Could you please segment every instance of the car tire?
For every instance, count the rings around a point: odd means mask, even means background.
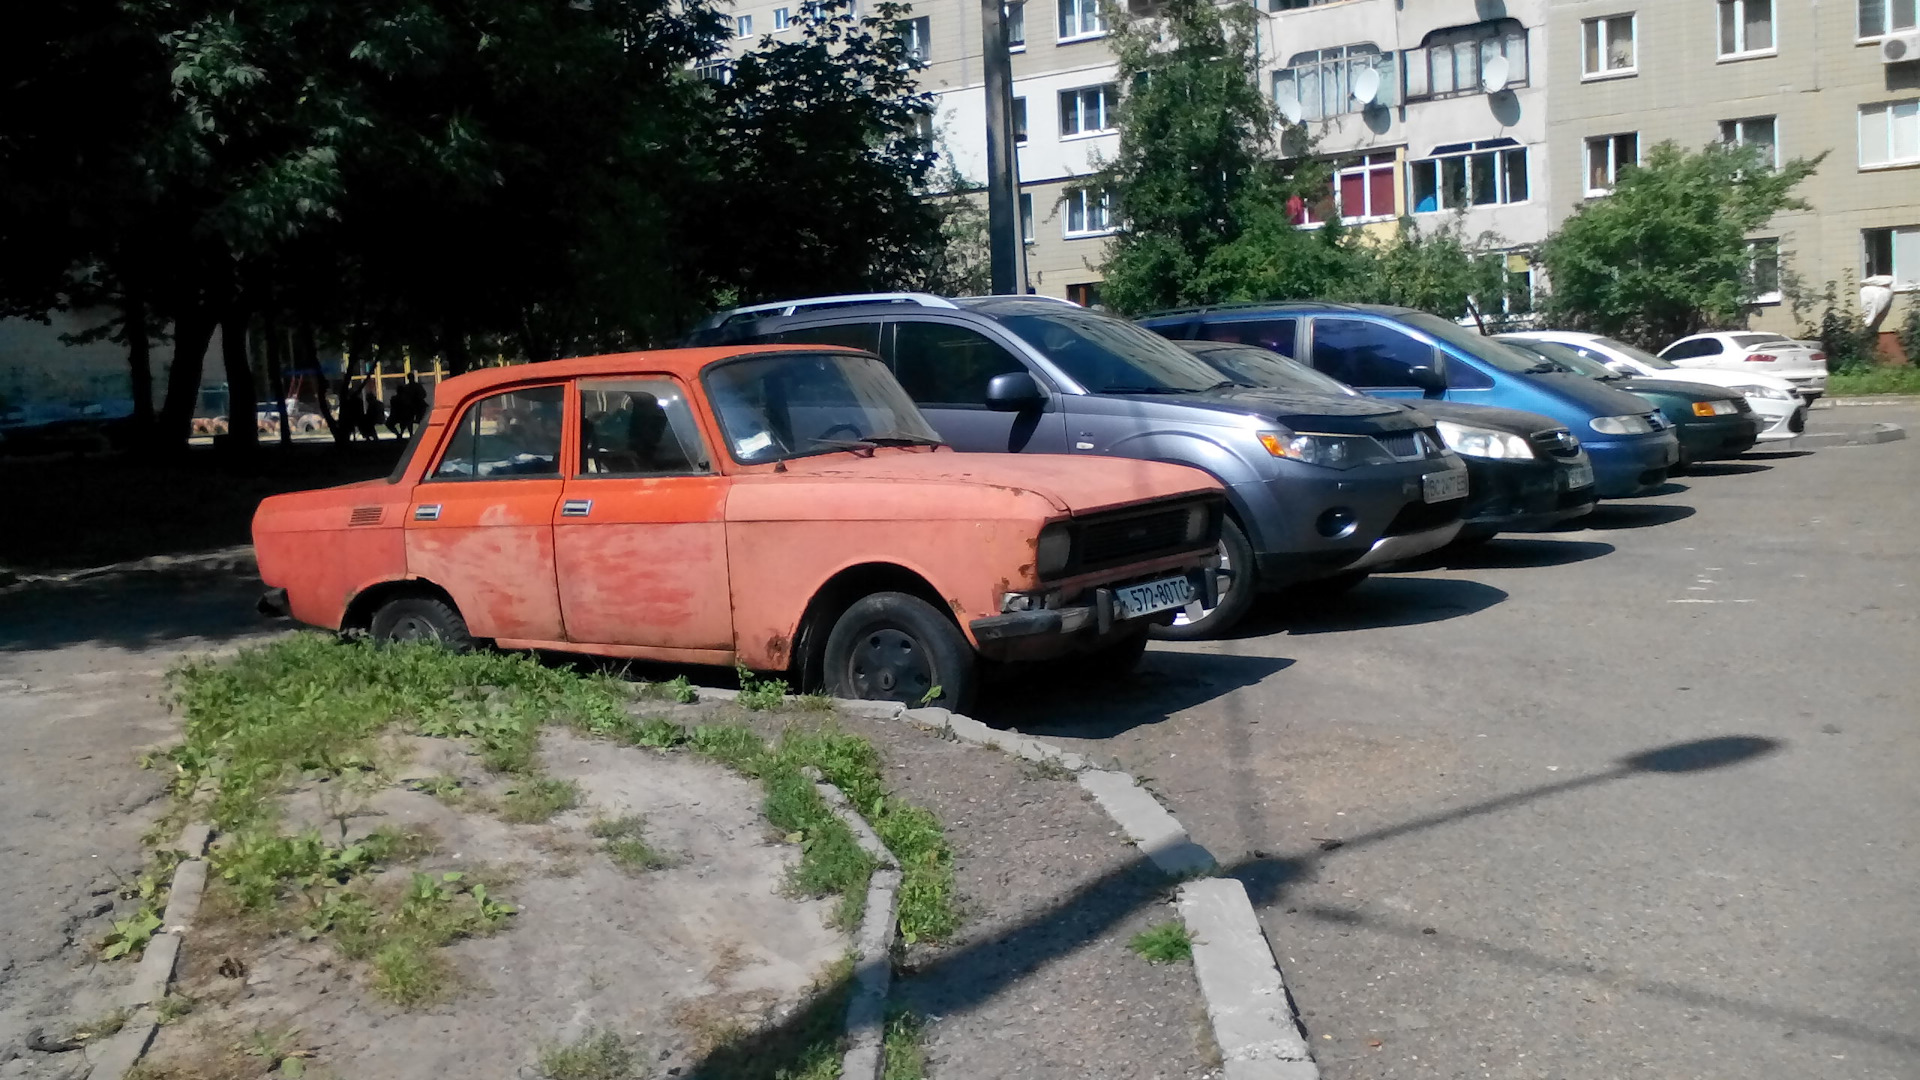
[[[836,621],[825,642],[823,672],[827,692],[838,697],[901,702],[912,707],[931,705],[961,712],[970,707],[978,675],[975,651],[953,621],[931,604],[915,596],[898,592],[879,592],[855,601]]]
[[[1252,607],[1258,592],[1254,568],[1254,553],[1243,531],[1230,516],[1222,520],[1219,548],[1221,575],[1219,604],[1211,609],[1196,603],[1177,613],[1172,624],[1152,626],[1151,636],[1165,640],[1201,640],[1219,636],[1230,630]]]
[[[451,604],[438,598],[415,595],[402,595],[386,601],[374,612],[369,625],[369,637],[382,644],[416,641],[434,641],[450,651],[460,653],[473,650],[474,641],[463,618]]]

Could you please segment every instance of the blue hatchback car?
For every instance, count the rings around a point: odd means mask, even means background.
[[[1630,496],[1662,484],[1679,457],[1678,441],[1669,424],[1647,400],[1559,370],[1554,366],[1442,318],[1406,308],[1309,302],[1213,306],[1160,314],[1141,320],[1141,325],[1171,339],[1229,341],[1257,345],[1309,363],[1327,375],[1374,396],[1401,399],[1430,399],[1500,407],[1542,414],[1568,426],[1588,451],[1596,475],[1595,490],[1602,499]]]

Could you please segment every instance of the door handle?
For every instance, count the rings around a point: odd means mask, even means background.
[[[585,517],[589,516],[593,500],[587,499],[570,499],[563,502],[561,512],[562,516],[571,517]]]
[[[415,507],[413,518],[417,521],[436,521],[440,518],[441,510],[441,504],[423,504]]]

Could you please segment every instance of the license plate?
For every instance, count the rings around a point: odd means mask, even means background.
[[[1465,469],[1426,473],[1423,479],[1423,500],[1428,503],[1442,502],[1467,496],[1468,490],[1468,474]]]
[[[1113,589],[1114,618],[1119,619],[1133,618],[1171,609],[1182,608],[1193,602],[1196,596],[1192,583],[1184,575]]]
[[[1566,474],[1568,490],[1575,490],[1594,485],[1594,474],[1591,464],[1577,464],[1567,468]]]

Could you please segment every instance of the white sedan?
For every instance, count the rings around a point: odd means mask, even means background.
[[[1757,370],[1786,379],[1810,402],[1824,394],[1828,379],[1827,358],[1817,345],[1794,340],[1779,334],[1747,331],[1722,331],[1691,335],[1675,341],[1660,352],[1659,357],[1683,368],[1746,371]]]
[[[1793,439],[1804,430],[1808,406],[1793,383],[1776,375],[1707,367],[1681,367],[1614,339],[1578,331],[1518,331],[1498,336],[1554,342],[1563,345],[1622,374],[1670,381],[1689,382],[1737,391],[1746,397],[1749,404],[1765,424],[1758,437],[1761,442]]]

